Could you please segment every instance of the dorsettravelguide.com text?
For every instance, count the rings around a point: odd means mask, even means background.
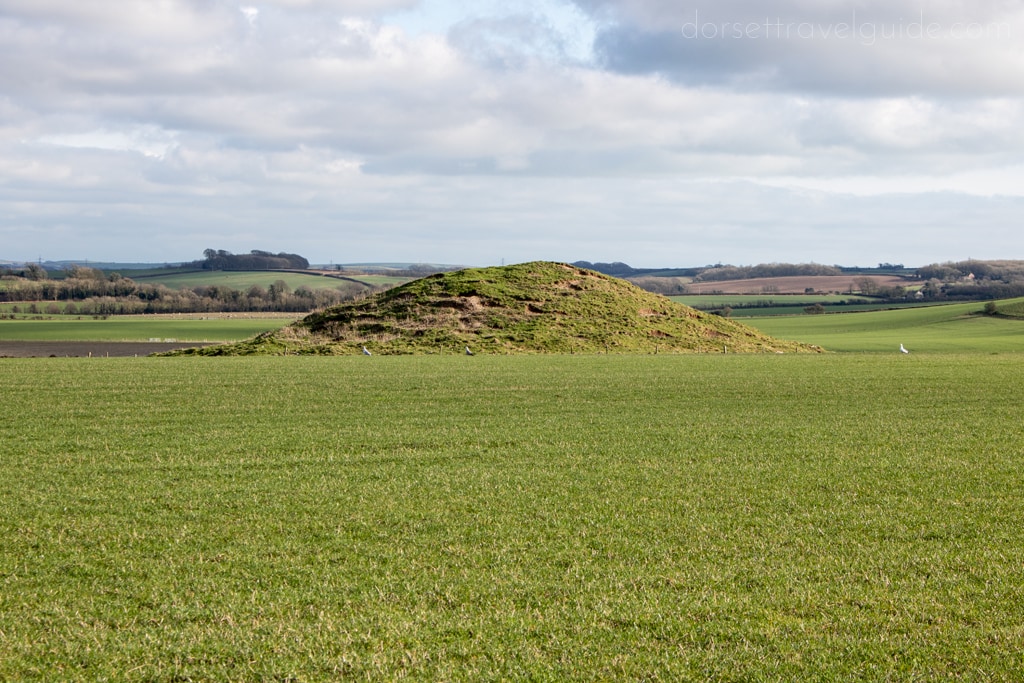
[[[883,23],[859,20],[855,10],[848,21],[825,23],[807,21],[793,22],[767,18],[763,22],[745,21],[702,21],[699,10],[694,10],[694,20],[682,24],[682,36],[687,39],[707,40],[720,39],[793,39],[808,40],[837,39],[844,40],[855,39],[866,45],[871,45],[880,40],[937,40],[945,38],[952,39],[1009,39],[1011,33],[1010,24],[1003,22],[982,23],[976,22],[958,22],[947,25],[932,21],[926,21],[923,10],[914,20]]]

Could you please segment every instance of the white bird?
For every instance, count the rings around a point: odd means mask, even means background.
[[[363,354],[368,356],[372,355],[370,351],[364,346],[362,348],[362,352]]]
[[[470,348],[467,345],[465,348],[465,354],[469,356],[470,356],[474,355]]]
[[[905,348],[903,344],[901,342],[900,347],[900,351],[905,354],[909,354],[909,351]]]

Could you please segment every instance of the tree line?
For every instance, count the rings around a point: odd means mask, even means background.
[[[987,261],[967,260],[965,261],[938,263],[918,268],[917,273],[920,279],[924,280],[921,291],[925,298],[940,300],[968,300],[1012,298],[1024,296],[1024,261],[1000,260]]]
[[[52,280],[35,270],[30,275],[27,269],[1,272],[0,302],[35,302],[18,312],[84,315],[106,315],[160,313],[240,312],[305,312],[330,306],[363,295],[372,290],[356,282],[340,281],[336,287],[313,289],[303,285],[292,290],[286,282],[278,280],[267,287],[254,285],[242,291],[222,285],[203,285],[175,290],[160,284],[139,283],[115,273],[108,275],[96,269],[73,266],[62,280]]]
[[[921,267],[916,271],[921,279],[934,279],[944,282],[952,282],[964,280],[1002,282],[1007,284],[1024,282],[1024,261],[1012,261],[1006,260],[986,261],[969,260],[957,262],[948,262]]]

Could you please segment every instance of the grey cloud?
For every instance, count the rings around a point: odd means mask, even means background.
[[[686,40],[677,32],[648,33],[631,27],[618,26],[603,30],[596,40],[595,51],[604,67],[622,73],[636,74],[653,73],[664,75],[681,84],[701,86],[717,86],[750,91],[785,91],[859,96],[930,95],[942,97],[991,97],[1024,93],[1024,70],[993,53],[990,45],[981,45],[974,51],[965,50],[963,45],[864,44],[854,41],[811,44],[798,39],[782,41],[735,39]],[[991,64],[1006,63],[1004,68],[993,70]]]
[[[1024,28],[1020,13],[1001,2],[951,3],[939,6],[908,2],[828,3],[774,2],[769,5],[747,1],[670,3],[659,0],[578,0],[579,5],[596,15],[608,18],[596,41],[595,51],[604,67],[624,73],[659,73],[681,83],[747,89],[772,89],[864,95],[929,94],[940,96],[995,96],[1024,91],[1024,67],[1019,59]]]

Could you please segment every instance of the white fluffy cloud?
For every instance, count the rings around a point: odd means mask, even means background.
[[[860,261],[885,260],[912,262],[985,255],[971,243],[984,238],[1000,256],[1022,245],[1014,227],[1020,218],[1024,64],[1022,15],[1007,3],[929,3],[924,20],[936,37],[887,36],[882,30],[907,32],[921,11],[909,2],[859,3],[859,34],[836,36],[842,22],[854,25],[846,2],[676,2],[653,0],[534,0],[517,7],[452,0],[305,0],[84,3],[67,0],[0,0],[0,161],[0,258],[57,258],[192,259],[206,248],[295,250],[315,260],[394,260],[478,263],[539,258],[635,261],[635,265],[683,265],[710,261],[815,260],[833,263],[861,253]],[[687,37],[686,22],[710,34],[740,27],[760,35]],[[775,20],[798,26],[786,38],[763,34]],[[998,31],[990,41],[967,33],[969,25]],[[594,36],[593,61],[587,61],[580,36]],[[899,225],[911,227],[913,238],[892,237]]]

